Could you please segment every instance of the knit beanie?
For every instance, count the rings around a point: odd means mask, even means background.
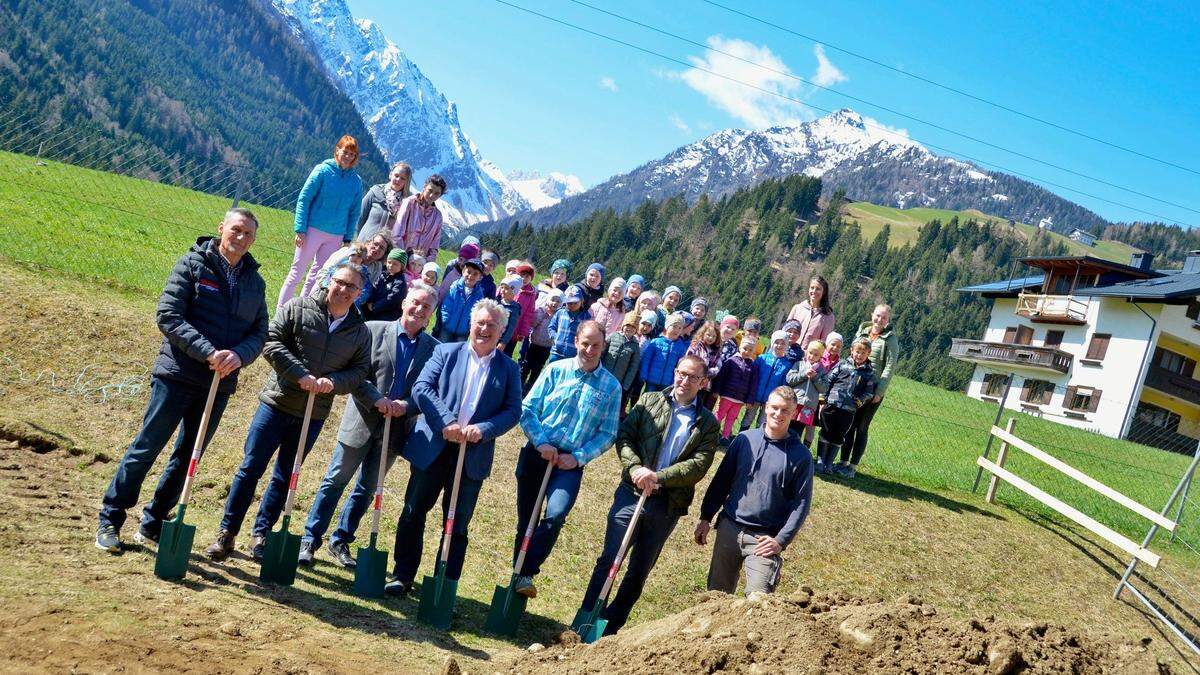
[[[473,245],[480,247],[481,243],[479,239],[472,235],[468,235],[462,239],[460,246]]]
[[[720,325],[723,327],[728,325],[738,329],[739,325],[739,318],[731,314],[726,316],[721,320]]]
[[[424,264],[422,268],[422,275],[430,271],[434,272],[435,277],[440,277],[440,266],[435,262],[431,261]]]
[[[643,276],[639,274],[633,274],[628,277],[627,281],[627,285],[631,285],[635,283],[639,284],[640,286],[645,287],[645,280]]]
[[[550,268],[550,272],[552,273],[560,269],[569,272],[572,266],[570,261],[566,259],[556,259],[552,264]]]
[[[667,316],[663,327],[668,328],[674,325],[686,326],[687,322],[684,317],[682,312],[674,312]]]
[[[606,272],[605,266],[598,262],[594,262],[588,266],[587,271],[591,271],[594,270],[598,271],[602,280]]]
[[[690,308],[694,308],[698,306],[703,306],[707,310],[709,307],[708,302],[705,298],[701,297],[695,297],[690,304]]]
[[[786,331],[782,330],[778,330],[773,332],[771,336],[771,343],[773,344],[777,341],[781,341],[788,342],[789,337]]]
[[[626,285],[626,280],[620,277],[616,277],[610,282],[609,287],[610,292],[615,288],[620,289],[624,289]]]
[[[401,248],[393,248],[386,258],[389,260],[394,260],[399,261],[402,265],[406,265],[408,261],[408,254],[406,250]]]
[[[682,293],[681,289],[676,286],[672,285],[667,287],[663,292],[661,297],[665,300],[666,296],[673,292],[679,294],[682,299]]]
[[[653,327],[657,324],[658,314],[653,310],[644,310],[639,317],[639,323],[643,322],[648,323]]]
[[[471,260],[479,257],[480,251],[478,244],[470,243],[466,243],[461,246],[458,252],[459,257],[465,260]]]

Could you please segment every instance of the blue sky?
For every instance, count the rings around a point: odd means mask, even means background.
[[[893,66],[1200,172],[1200,10],[1195,3],[1073,2],[1017,3],[810,3],[721,1],[747,12]],[[380,0],[347,0],[356,18],[372,18],[458,107],[463,127],[485,156],[503,168],[571,172],[592,185],[725,127],[751,128],[823,115],[815,110],[688,70],[683,66],[566,28],[491,0],[397,3]],[[1200,211],[1200,174],[1172,168],[1062,132],[900,75],[827,47],[822,60],[814,43],[695,0],[647,3],[628,0],[586,0],[611,11],[802,77],[830,83],[831,93],[720,56],[563,0],[508,0],[517,4],[686,61],[710,64],[732,76],[827,109],[849,107],[928,144],[1028,175],[1095,195],[1050,188],[1111,220],[1162,219],[1188,225],[1200,224],[1200,214],[1111,187],[975,143],[838,95],[846,93],[1105,181]]]

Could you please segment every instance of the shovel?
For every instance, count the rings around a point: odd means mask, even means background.
[[[195,533],[195,526],[183,522],[200,460],[204,451],[206,436],[218,387],[220,376],[214,372],[188,468],[182,494],[175,518],[163,524],[158,548],[156,554],[154,573],[160,578],[167,580],[178,580],[184,578]]]
[[[386,550],[377,549],[377,544],[389,447],[390,431],[392,417],[389,415],[384,417],[383,436],[374,500],[369,545],[365,547],[360,547],[358,553],[353,590],[356,595],[366,598],[377,598],[383,596],[388,555]]]
[[[279,530],[268,532],[266,539],[263,560],[260,572],[260,582],[289,586],[294,583],[301,540],[301,535],[289,533],[290,516],[302,466],[315,396],[315,392],[309,391],[308,398],[299,437],[298,444]]]
[[[583,643],[592,643],[602,637],[607,624],[607,620],[599,617],[605,607],[610,592],[623,561],[633,534],[643,509],[644,504],[651,491],[647,490],[642,493],[637,503],[635,512],[631,518],[617,553],[609,570],[607,577],[600,594],[591,610],[579,610],[573,620],[572,628],[580,637]]]
[[[452,620],[457,590],[458,581],[446,579],[446,568],[453,529],[458,496],[465,455],[466,444],[465,440],[460,442],[456,468],[452,486],[451,496],[445,522],[441,549],[434,576],[426,575],[423,579],[417,620],[442,630],[448,630]]]
[[[526,606],[527,598],[514,592],[516,579],[521,573],[526,555],[534,530],[542,511],[542,502],[555,463],[548,462],[535,504],[534,510],[530,517],[513,570],[510,584],[506,587],[496,586],[494,592],[488,616],[485,625],[486,630],[495,634],[509,636],[515,635]]]

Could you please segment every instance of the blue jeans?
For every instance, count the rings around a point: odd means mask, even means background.
[[[639,599],[649,575],[679,519],[678,515],[670,515],[667,497],[660,493],[647,499],[629,546],[625,572],[617,591],[601,614],[608,622],[605,633],[610,636],[624,626],[635,603]],[[590,612],[598,598],[640,497],[634,487],[622,481],[616,488],[613,504],[608,515],[603,551],[597,560],[580,608]]]
[[[398,520],[394,552],[394,576],[403,582],[412,584],[421,559],[426,518],[441,494],[443,517],[448,511],[458,453],[458,444],[448,444],[425,471],[413,465],[406,490],[402,512]],[[446,567],[446,577],[455,581],[460,578],[469,541],[468,530],[483,482],[469,478],[464,471],[461,478],[454,523]],[[444,542],[444,518],[441,537]],[[439,560],[441,547],[439,542]]]
[[[572,470],[553,469],[546,491],[546,508],[535,529],[520,574],[535,577],[552,551],[567,516],[571,510],[579,492],[584,470],[580,467]],[[528,521],[535,509],[542,505],[535,503],[547,464],[533,446],[527,443],[522,450],[516,466],[517,488],[517,529],[513,557],[515,563]]]
[[[149,471],[176,429],[180,429],[173,451],[161,475],[152,500],[144,509],[142,523],[148,530],[157,531],[180,497],[202,416],[208,388],[152,376],[149,401],[140,430],[122,458],[117,470],[104,495],[99,517],[100,525],[109,524],[119,531],[126,518],[126,510],[137,504],[142,485]],[[205,447],[210,442],[229,399],[229,394],[217,392],[205,439]]]
[[[279,451],[272,476],[262,498],[252,533],[256,536],[265,536],[272,528],[282,512],[299,441],[303,418],[279,411],[261,401],[250,425],[244,448],[244,458],[233,479],[220,527],[234,535],[239,532],[257,485],[276,451]],[[309,453],[323,426],[324,420],[312,419],[310,425],[304,455]]]
[[[378,465],[382,444],[382,423],[368,442],[361,446],[352,446],[340,441],[336,445],[328,469],[318,489],[305,526],[304,541],[319,547],[346,486],[357,470],[358,476],[355,487],[342,510],[338,526],[331,538],[331,545],[350,544],[355,540],[354,534],[363,516],[371,505],[377,484]],[[393,433],[393,440],[400,439],[390,444],[387,465],[389,472],[406,437]]]

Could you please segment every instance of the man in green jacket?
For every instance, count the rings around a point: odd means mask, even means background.
[[[701,405],[698,395],[708,383],[706,363],[698,357],[690,355],[680,359],[675,368],[672,388],[662,391],[647,392],[629,412],[618,429],[616,444],[623,471],[608,518],[603,551],[597,561],[581,607],[589,611],[594,607],[635,509],[641,492],[651,490],[631,542],[626,573],[615,596],[601,615],[607,620],[606,635],[614,634],[625,624],[661,551],[681,516],[685,515],[694,497],[695,485],[702,480],[713,462],[720,438],[717,421],[711,412]]]

